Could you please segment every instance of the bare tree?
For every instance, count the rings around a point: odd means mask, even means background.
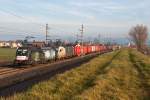
[[[142,52],[145,52],[143,51],[146,47],[146,43],[148,36],[148,28],[146,26],[142,25],[138,25],[134,27],[130,30],[129,34],[132,40],[136,45],[138,50]]]

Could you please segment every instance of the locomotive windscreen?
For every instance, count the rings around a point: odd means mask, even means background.
[[[26,49],[18,49],[16,53],[17,56],[27,56],[28,54],[28,50]]]

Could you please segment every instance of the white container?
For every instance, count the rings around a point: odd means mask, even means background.
[[[57,58],[60,59],[67,57],[66,56],[66,51],[64,47],[60,46],[61,47],[58,47],[57,51],[58,49],[57,54]]]
[[[48,47],[44,47],[46,48],[42,48],[42,50],[44,54],[45,60],[54,60],[56,57],[56,50],[52,48]]]

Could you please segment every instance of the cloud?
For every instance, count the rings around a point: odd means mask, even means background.
[[[90,33],[103,30],[104,33],[110,32],[115,33],[126,33],[131,26],[134,25],[143,23],[144,24],[150,26],[150,23],[148,23],[150,16],[149,8],[150,4],[150,0],[121,0],[123,1],[117,0],[66,0],[1,0],[0,3],[0,22],[7,23],[16,23],[12,26],[16,29],[16,32],[20,30],[18,29],[25,26],[25,30],[32,31],[31,27],[35,27],[34,30],[38,31],[36,32],[40,32],[42,31],[38,29],[38,27],[42,28],[38,25],[35,23],[39,23],[45,26],[44,23],[49,23],[52,28],[55,27],[59,27],[63,29],[63,33],[68,32],[66,33],[76,32],[82,23],[86,26],[87,26],[86,31],[86,32],[90,34]],[[60,29],[53,31],[54,33],[58,33],[62,31],[58,30]],[[23,26],[22,23],[28,23]],[[12,27],[9,24],[8,27]],[[30,27],[26,27],[27,26],[25,25],[30,26]]]

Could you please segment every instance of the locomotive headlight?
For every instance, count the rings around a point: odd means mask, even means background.
[[[20,61],[27,60],[28,60],[28,57],[24,56],[18,56],[17,55],[16,60],[22,60]]]

